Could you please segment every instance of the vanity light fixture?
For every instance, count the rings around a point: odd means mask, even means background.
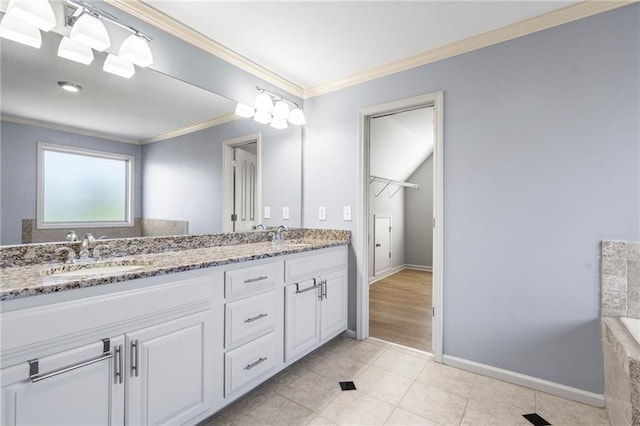
[[[120,48],[118,55],[119,57],[143,68],[153,64],[153,59],[152,54],[147,40],[140,32],[129,36],[123,43]]]
[[[93,49],[101,52],[111,46],[111,41],[105,26],[98,17],[90,15],[89,13],[83,13],[76,21],[71,29],[70,38]]]
[[[123,77],[128,79],[135,74],[135,70],[134,65],[130,62],[115,55],[109,54],[106,59],[103,68],[104,71],[113,74]]]
[[[64,90],[73,93],[81,92],[82,88],[80,85],[64,81],[58,81],[58,85]]]
[[[56,25],[56,21],[54,12],[48,0],[10,0],[8,5],[6,14],[21,21],[44,31],[51,31]]]
[[[61,41],[57,52],[58,56],[67,59],[87,65],[93,61],[94,57],[93,52],[91,48],[68,37],[63,37]]]
[[[242,103],[238,103],[235,113],[241,117],[249,118],[253,117],[255,121],[264,124],[268,124],[277,129],[284,129],[288,127],[288,123],[295,125],[304,125],[306,121],[303,110],[295,103],[287,99],[282,95],[270,92],[258,86],[255,87],[259,92],[254,102],[254,107]],[[291,110],[290,104],[294,108]]]
[[[0,22],[0,37],[20,43],[35,48],[40,48],[42,40],[40,30],[36,27],[30,24],[24,22],[6,13]]]

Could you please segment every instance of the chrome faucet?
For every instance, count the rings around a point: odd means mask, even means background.
[[[72,248],[64,246],[56,249],[54,253],[59,254],[63,252],[67,252],[67,256],[66,263],[73,263],[76,259],[76,254],[73,248]]]
[[[102,244],[98,244],[100,245],[95,246],[93,250],[93,254],[92,257],[97,260],[102,260],[102,250],[107,249],[108,251],[109,247],[109,246]]]
[[[266,230],[266,226],[262,224],[257,224],[255,227],[256,230]]]
[[[79,260],[82,261],[87,261],[90,259],[89,250],[89,245],[95,242],[96,240],[91,233],[86,233],[83,237],[81,243],[81,247],[79,255]]]
[[[274,242],[281,241],[285,240],[284,239],[284,234],[288,234],[287,228],[285,225],[281,225],[276,228],[272,241]]]
[[[67,233],[66,238],[69,241],[73,242],[78,241],[78,238],[76,233],[72,230]]]

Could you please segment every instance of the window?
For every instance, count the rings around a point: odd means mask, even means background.
[[[47,228],[125,226],[133,226],[132,209],[134,156],[118,154],[38,142],[38,181],[37,224],[40,229]]]

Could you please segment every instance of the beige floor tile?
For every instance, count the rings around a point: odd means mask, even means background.
[[[386,422],[385,425],[402,426],[437,426],[438,424],[432,421],[418,415],[402,409],[400,408],[395,408],[391,415]]]
[[[537,413],[555,426],[568,425],[574,426],[579,425],[599,426],[610,424],[605,409],[595,407],[568,400],[540,392],[536,392]]]
[[[377,358],[373,364],[375,366],[384,370],[413,379],[416,379],[429,360],[428,358],[425,358],[419,354],[412,354],[407,351],[401,351],[394,347],[391,347]]]
[[[238,399],[218,413],[227,420],[233,422],[240,417],[253,408],[268,397],[273,394],[273,391],[267,387],[259,386],[259,387]]]
[[[304,374],[308,371],[303,369],[298,370],[287,368],[274,376],[267,381],[262,385],[265,389],[274,392],[276,392],[295,380],[302,374]]]
[[[380,342],[366,340],[360,341],[353,339],[346,343],[336,351],[336,354],[370,364],[374,362],[389,346]]]
[[[309,371],[281,389],[279,393],[289,399],[317,413],[321,412],[341,391],[339,384],[336,380],[326,378],[313,372]]]
[[[438,389],[419,382],[415,382],[400,402],[399,407],[438,423],[449,425],[450,424],[458,425],[462,418],[467,401],[465,397]]]
[[[308,426],[336,426],[336,424],[325,418],[319,415],[318,415],[312,419],[310,423],[308,423]]]
[[[433,362],[429,362],[418,376],[416,380],[427,385],[438,388],[447,392],[458,394],[467,398],[471,392],[475,378],[475,374],[456,368]]]
[[[389,347],[399,352],[407,353],[408,354],[425,359],[431,359],[432,355],[420,350],[415,349],[407,347],[399,346],[390,344]]]
[[[531,426],[531,423],[523,417],[523,414],[535,413],[535,403],[523,404],[522,400],[511,403],[507,400],[501,399],[493,401],[488,400],[469,400],[464,415],[461,425],[469,426],[474,425],[482,426],[486,425],[505,426]]]
[[[332,354],[313,367],[311,370],[316,373],[325,377],[339,381],[354,381],[368,366],[368,364],[336,354]]]
[[[535,391],[531,389],[483,376],[477,376],[471,393],[469,397],[470,401],[480,401],[478,402],[490,401],[494,403],[504,403],[508,405],[518,405],[523,410],[530,410],[523,414],[535,412]]]
[[[234,425],[241,426],[257,426],[272,425],[276,426],[293,425],[305,425],[311,421],[315,414],[309,410],[297,404],[278,394],[274,394],[262,402],[257,406],[236,421],[234,421]]]
[[[398,403],[406,393],[413,382],[412,379],[392,373],[374,366],[370,366],[355,380],[355,384],[358,390],[394,405]]]
[[[321,414],[323,416],[339,425],[383,425],[393,410],[393,406],[387,403],[360,392],[356,391],[344,391],[325,408]]]
[[[219,415],[215,415],[211,417],[200,423],[198,426],[228,426],[232,424],[227,420]]]

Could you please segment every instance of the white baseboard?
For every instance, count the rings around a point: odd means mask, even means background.
[[[443,355],[443,364],[463,369],[475,373],[525,387],[582,403],[598,407],[605,407],[604,395],[590,392],[557,383],[503,369],[447,355]]]
[[[369,285],[371,285],[378,281],[403,270],[407,269],[423,271],[432,271],[432,267],[419,265],[404,264],[390,269],[386,272],[384,274],[372,277],[369,278]]]

